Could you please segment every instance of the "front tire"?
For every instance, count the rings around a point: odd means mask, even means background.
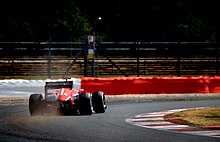
[[[31,94],[29,98],[29,111],[31,116],[41,115],[42,111],[42,104],[43,96],[40,94]]]

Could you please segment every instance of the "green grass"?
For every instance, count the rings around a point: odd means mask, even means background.
[[[216,106],[214,107],[201,108],[195,109],[191,109],[182,111],[167,115],[164,118],[167,120],[175,123],[184,124],[195,126],[220,126],[220,106]]]

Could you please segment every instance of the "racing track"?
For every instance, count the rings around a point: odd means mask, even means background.
[[[90,116],[59,116],[51,115],[31,117],[28,110],[28,103],[14,103],[6,104],[0,103],[0,141],[7,142],[11,142],[40,141],[51,142],[60,141],[64,142],[71,141],[93,142],[97,142],[101,141],[106,142],[110,141],[111,142],[132,142],[136,141],[141,142],[201,142],[219,142],[219,138],[200,136],[193,135],[180,133],[176,133],[151,129],[144,128],[132,125],[126,122],[125,123],[125,119],[130,118],[138,114],[154,112],[173,109],[199,107],[220,105],[220,100],[216,100],[186,101],[140,101],[135,101],[123,102],[125,101],[107,102],[109,107],[105,114],[94,114]]]

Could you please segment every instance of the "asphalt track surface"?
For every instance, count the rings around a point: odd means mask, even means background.
[[[116,101],[107,101],[108,109],[104,114],[96,114],[81,116],[82,115],[68,116],[45,115],[43,116],[30,116],[28,109],[28,102],[18,103],[14,102],[8,103],[0,103],[0,141],[5,142],[30,142],[34,141],[43,142],[60,142],[72,142],[76,141],[85,142],[101,142],[99,141],[108,142],[108,141],[115,142],[136,142],[134,141],[142,142],[219,142],[220,138],[193,135],[181,133],[177,133],[153,129],[149,129],[136,126],[130,124],[125,121],[127,118],[131,118],[139,114],[155,112],[174,109],[213,106],[220,105],[220,100],[175,101],[155,101],[143,100]]]

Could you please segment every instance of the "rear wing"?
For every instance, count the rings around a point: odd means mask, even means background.
[[[81,89],[81,79],[75,78],[69,78],[67,79],[49,79],[45,80],[45,86],[51,87],[56,86],[60,87],[71,86],[72,90],[73,88],[77,90]]]
[[[45,94],[46,96],[48,92],[46,92],[50,89],[55,89],[68,88],[77,90],[81,89],[81,79],[71,78],[67,78],[69,79],[49,79],[45,80]]]
[[[71,88],[72,90],[73,86],[73,81],[61,81],[57,82],[45,82],[45,88],[48,89],[54,89],[67,88]]]

